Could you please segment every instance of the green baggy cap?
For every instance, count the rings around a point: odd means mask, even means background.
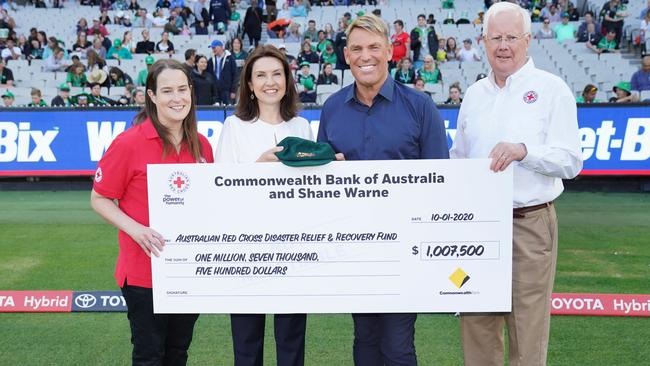
[[[316,142],[297,137],[286,137],[276,145],[285,148],[281,151],[275,153],[281,162],[288,166],[296,167],[324,165],[332,161],[336,160],[334,149],[328,143]]]

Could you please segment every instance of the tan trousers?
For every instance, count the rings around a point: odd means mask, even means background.
[[[550,322],[550,304],[556,266],[557,250],[557,219],[554,206],[549,207],[525,214],[524,218],[513,218],[513,264],[512,287],[512,311],[508,313],[467,313],[461,315],[460,324],[465,366],[502,366],[504,362],[504,324],[507,328],[509,347],[509,366],[542,366],[546,364]]]

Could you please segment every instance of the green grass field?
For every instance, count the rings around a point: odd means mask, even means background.
[[[88,206],[88,192],[0,192],[0,290],[117,290],[112,277],[117,250],[115,229],[102,222]],[[560,247],[555,292],[650,293],[650,194],[565,193],[557,203],[560,226]],[[0,365],[127,365],[130,359],[130,334],[125,313],[85,313],[35,314],[0,314]],[[650,365],[650,318],[553,316],[548,365]],[[352,322],[349,315],[313,315],[308,318],[307,365],[351,365]],[[462,365],[457,318],[450,315],[423,314],[418,317],[416,339],[419,365]],[[203,315],[199,319],[190,353],[190,365],[232,365],[229,318],[222,315]],[[274,349],[270,316],[267,326],[266,364],[274,365]]]

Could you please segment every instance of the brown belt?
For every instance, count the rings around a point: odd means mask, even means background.
[[[527,216],[525,214],[549,207],[553,205],[553,201],[552,201],[550,202],[549,202],[532,206],[518,208],[514,208],[513,211],[513,218],[523,218]]]

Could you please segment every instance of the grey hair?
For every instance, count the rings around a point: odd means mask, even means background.
[[[483,31],[484,36],[488,34],[488,27],[490,19],[503,12],[515,12],[519,14],[522,18],[523,24],[523,33],[531,33],[531,19],[528,11],[522,8],[517,4],[505,1],[502,1],[491,5],[484,16]]]

